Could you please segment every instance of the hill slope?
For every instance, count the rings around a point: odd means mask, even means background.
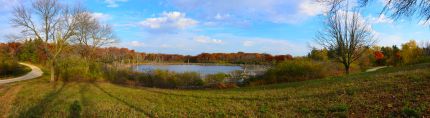
[[[225,90],[172,90],[149,88],[133,88],[120,86],[107,83],[85,83],[75,82],[63,83],[59,82],[55,84],[49,82],[48,76],[28,81],[0,86],[0,111],[1,117],[26,117],[30,116],[53,117],[81,116],[86,117],[119,117],[123,116],[136,117],[167,117],[176,116],[181,117],[228,116],[251,117],[302,117],[323,116],[327,117],[340,116],[370,117],[379,116],[411,116],[418,115],[430,116],[430,64],[421,64],[412,66],[383,69],[375,72],[358,74],[342,77],[337,77],[300,82]]]

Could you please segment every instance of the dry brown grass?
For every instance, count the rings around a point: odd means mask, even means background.
[[[0,95],[0,109],[3,109],[1,110],[0,111],[1,117],[5,118],[6,117],[8,116],[11,110],[13,104],[16,99],[15,99],[18,92],[21,90],[22,86],[23,85],[18,85],[9,88],[4,86],[0,86],[0,92],[4,92],[4,95],[3,93],[1,97]]]

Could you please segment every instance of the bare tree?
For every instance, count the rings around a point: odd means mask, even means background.
[[[321,31],[317,36],[316,41],[322,46],[327,49],[336,51],[334,55],[336,60],[343,64],[345,68],[345,73],[349,74],[351,64],[357,60],[365,52],[366,48],[374,43],[372,33],[369,27],[365,23],[361,21],[359,17],[359,13],[355,12],[337,11],[332,13],[327,16],[327,20],[325,23],[325,30]]]
[[[393,18],[397,19],[401,17],[408,17],[417,16],[428,22],[430,19],[430,1],[428,0],[384,0],[385,5],[382,9],[380,13],[383,14],[383,13],[387,14]],[[354,1],[358,3],[360,5],[357,7],[363,7],[376,0],[315,0],[317,1],[325,4],[329,6],[331,12],[338,11],[336,10],[342,9],[344,3],[347,2]]]
[[[430,56],[430,42],[428,41],[424,42],[423,41],[422,46],[424,55],[429,56]]]
[[[76,31],[76,37],[74,41],[76,43],[81,47],[81,56],[86,57],[92,55],[97,48],[111,44],[112,44],[118,41],[113,32],[112,28],[107,24],[103,24],[101,23],[89,13],[85,12],[86,13],[79,14],[77,18],[78,19],[78,23]]]
[[[66,5],[61,4],[58,0],[37,0],[33,2],[31,7],[26,7],[23,5],[16,7],[13,12],[13,16],[11,20],[12,24],[16,27],[19,27],[23,29],[22,32],[24,35],[28,35],[44,41],[44,50],[47,55],[46,55],[50,61],[51,71],[51,81],[56,81],[55,74],[55,70],[58,57],[67,45],[70,38],[74,35],[77,24],[76,16],[84,11],[79,8],[71,8]]]

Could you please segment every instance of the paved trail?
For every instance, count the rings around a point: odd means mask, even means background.
[[[43,75],[43,71],[41,71],[41,69],[36,66],[29,64],[23,63],[19,63],[22,65],[24,65],[30,67],[32,71],[23,76],[10,79],[2,80],[0,80],[0,85],[3,84],[11,83],[19,81],[27,80],[32,79],[39,77]]]
[[[386,68],[388,66],[379,66],[381,67],[376,67],[366,70],[366,72],[372,72],[376,71],[380,69]]]

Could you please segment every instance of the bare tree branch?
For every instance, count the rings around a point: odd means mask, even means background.
[[[411,17],[416,16],[420,18],[421,18],[427,22],[430,20],[430,0],[384,0],[385,4],[380,13],[381,14],[386,14],[390,16],[395,19],[398,19],[402,17]],[[375,0],[317,0],[315,1],[323,3],[330,7],[330,12],[334,12],[340,9],[342,9],[344,3],[353,1],[359,3],[359,7],[363,7],[372,2],[377,1]]]
[[[51,81],[55,81],[55,67],[57,62],[57,58],[59,54],[61,54],[65,47],[68,45],[69,39],[75,35],[75,30],[77,25],[77,21],[76,16],[84,11],[78,7],[72,8],[66,5],[62,5],[58,0],[37,0],[32,3],[31,7],[27,8],[23,5],[16,7],[13,12],[13,17],[11,18],[11,22],[15,27],[19,27],[23,29],[22,34],[28,34],[36,38],[44,41],[43,46],[48,58],[51,62]],[[35,17],[31,17],[34,15]]]
[[[369,27],[363,22],[359,19],[359,15],[357,12],[337,11],[327,16],[327,21],[325,22],[326,30],[319,32],[317,36],[316,41],[322,46],[330,50],[334,50],[335,54],[334,55],[336,60],[343,64],[345,67],[345,72],[349,74],[349,69],[350,65],[358,59],[365,51],[365,49],[374,43],[372,33]]]

